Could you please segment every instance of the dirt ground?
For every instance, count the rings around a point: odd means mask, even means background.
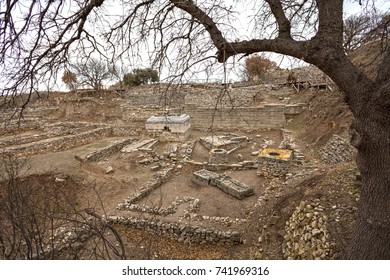
[[[356,180],[356,167],[354,162],[331,165],[319,162],[318,149],[324,145],[332,135],[346,133],[351,117],[339,94],[326,91],[309,90],[294,94],[290,89],[261,98],[271,101],[279,100],[288,96],[290,102],[307,102],[308,110],[298,116],[288,120],[287,129],[291,130],[297,143],[306,156],[306,163],[301,166],[294,166],[291,173],[296,175],[287,182],[283,179],[267,179],[256,175],[256,170],[233,170],[221,171],[253,188],[255,195],[239,200],[215,188],[198,186],[190,180],[196,168],[169,160],[163,161],[167,167],[174,167],[174,175],[160,187],[137,203],[144,205],[158,205],[164,208],[181,195],[200,199],[200,207],[197,214],[202,216],[225,217],[246,220],[241,223],[224,224],[207,220],[190,222],[222,230],[240,230],[245,243],[236,246],[185,244],[138,230],[117,225],[117,229],[125,240],[128,251],[128,258],[137,259],[283,259],[282,246],[285,233],[285,225],[294,210],[301,201],[320,203],[329,218],[328,226],[332,248],[327,259],[341,259],[347,245],[359,198],[358,194],[359,184]],[[134,211],[120,212],[116,207],[151,179],[155,173],[151,168],[153,164],[145,165],[138,162],[146,155],[142,150],[129,153],[117,152],[97,162],[82,162],[78,160],[90,152],[127,137],[107,137],[85,145],[59,152],[35,155],[28,158],[23,177],[31,179],[33,174],[37,185],[36,176],[42,176],[42,183],[49,184],[59,178],[67,180],[78,187],[78,199],[82,205],[95,207],[108,214],[118,214],[131,216],[148,215]],[[214,134],[234,133],[251,138],[247,146],[231,154],[228,163],[237,163],[243,160],[255,160],[251,152],[258,151],[265,140],[271,140],[275,143],[270,147],[277,147],[283,138],[280,130],[249,131],[218,131]],[[196,161],[203,162],[208,160],[209,152],[198,140],[195,145],[192,158]],[[182,217],[186,205],[182,204],[173,215],[163,218],[167,221],[189,221]],[[197,140],[202,136],[209,136],[208,132],[192,130],[189,140]],[[159,142],[157,150],[161,155],[171,143]],[[30,135],[38,131],[26,131],[17,137]],[[143,139],[149,138],[146,133],[136,138]],[[11,136],[2,136],[1,141],[9,140]],[[113,172],[107,173],[107,167],[112,167]],[[103,204],[97,197],[96,190]]]

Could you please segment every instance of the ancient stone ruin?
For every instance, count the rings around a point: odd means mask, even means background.
[[[184,140],[188,138],[188,132],[190,128],[190,118],[187,114],[183,114],[179,116],[173,116],[169,115],[163,116],[153,116],[147,119],[145,126],[149,134],[156,135],[162,135],[167,137],[173,140]]]
[[[278,149],[265,148],[258,156],[258,161],[259,167],[256,175],[267,177],[278,177],[285,176],[289,171],[292,160],[292,151],[285,149]]]
[[[253,195],[253,189],[246,184],[242,183],[237,180],[226,175],[220,175],[216,173],[203,169],[193,173],[192,181],[197,184],[203,186],[214,186],[231,195],[239,199],[242,199],[249,196]]]
[[[224,164],[228,163],[228,155],[226,150],[224,149],[212,149],[210,152],[209,163],[216,164]]]
[[[248,137],[244,136],[240,136],[236,134],[229,134],[225,135],[217,135],[202,137],[201,136],[200,141],[207,149],[211,150],[216,149],[222,149],[227,150],[228,155],[234,151],[235,151],[247,145]]]

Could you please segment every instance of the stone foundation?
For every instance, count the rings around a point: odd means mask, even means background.
[[[61,137],[50,139],[45,139],[40,141],[18,145],[5,148],[0,150],[0,154],[5,153],[10,153],[15,154],[21,156],[27,157],[32,155],[67,150],[71,148],[87,144],[107,136],[111,135],[112,127],[104,127],[102,128],[98,128],[85,132],[74,135],[68,135]]]
[[[209,163],[216,164],[225,164],[228,162],[228,158],[227,151],[224,149],[212,149],[209,154],[210,154],[209,159]]]
[[[243,242],[240,233],[236,231],[223,231],[212,228],[205,228],[193,225],[188,225],[177,222],[173,223],[156,220],[140,219],[132,217],[109,216],[108,221],[112,223],[117,223],[139,229],[143,229],[152,233],[172,239],[179,242],[199,244],[212,243],[221,243],[229,245],[237,245]]]
[[[133,142],[135,140],[134,138],[131,138],[120,141],[116,141],[105,147],[99,149],[93,152],[88,154],[85,158],[86,161],[96,161],[106,157],[121,150],[124,146],[129,144]]]
[[[284,176],[289,172],[292,159],[292,150],[265,148],[258,156],[258,168],[257,175],[267,177],[280,177]]]
[[[208,187],[209,186],[213,186],[217,187],[223,191],[239,199],[253,195],[253,189],[247,185],[236,180],[226,175],[220,175],[216,173],[206,170],[202,169],[194,173],[192,177],[192,181],[197,184]]]

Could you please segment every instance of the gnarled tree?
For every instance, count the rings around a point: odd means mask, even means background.
[[[29,4],[15,0],[1,2],[0,51],[0,64],[5,86],[2,93],[8,100],[19,92],[33,93],[42,80],[51,78],[67,61],[69,54],[78,50],[86,55],[97,52],[118,56],[129,55],[136,58],[149,43],[149,56],[159,68],[174,72],[172,78],[183,77],[184,72],[203,70],[217,61],[225,65],[236,56],[266,51],[292,56],[315,65],[330,77],[345,94],[345,98],[356,119],[351,127],[352,143],[358,149],[357,163],[362,175],[361,201],[358,213],[358,218],[347,258],[390,259],[390,182],[389,178],[390,160],[390,50],[384,44],[380,70],[375,79],[370,79],[350,62],[343,49],[343,0],[298,0],[294,1],[274,0],[229,1],[213,0],[200,1],[192,0],[148,0],[122,1],[121,13],[106,17],[107,13],[114,10],[114,1],[104,0],[74,1],[33,1]],[[251,36],[241,36],[236,28],[238,9],[254,8],[246,13],[252,14],[253,31]],[[17,14],[20,9],[24,14]]]

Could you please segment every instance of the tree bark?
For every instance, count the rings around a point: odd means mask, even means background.
[[[350,246],[346,257],[349,259],[390,259],[390,124],[390,102],[386,98],[382,99],[372,98],[369,102],[365,104],[364,109],[358,114],[351,128],[351,142],[358,150],[357,159],[357,163],[362,175],[362,185],[360,193],[361,196],[357,219],[352,235]],[[379,88],[376,92],[366,92],[370,97],[390,96],[390,83]]]

